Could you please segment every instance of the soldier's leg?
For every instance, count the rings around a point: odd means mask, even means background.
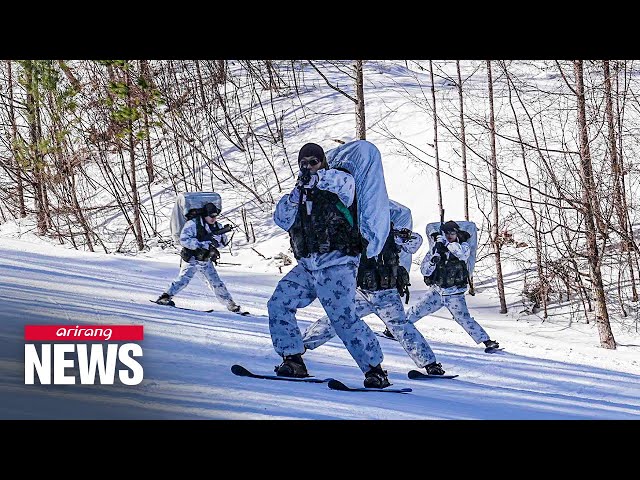
[[[371,298],[372,302],[376,309],[376,313],[382,320],[416,365],[421,368],[431,363],[437,361],[435,355],[424,337],[417,329],[414,324],[408,321],[406,317],[401,298],[396,289],[388,289],[372,293]]]
[[[464,292],[459,294],[444,296],[443,301],[445,305],[452,314],[454,319],[471,337],[477,344],[490,339],[490,338],[486,331],[476,322],[474,318],[470,316],[464,295]]]
[[[366,323],[356,315],[355,309],[356,277],[357,266],[353,264],[333,266],[314,272],[318,297],[326,312],[334,329],[363,373],[369,371],[371,367],[379,365],[383,359],[383,354],[376,336]]]
[[[167,290],[166,293],[171,296],[174,296],[187,286],[197,271],[196,262],[195,260],[192,260],[188,262],[183,261],[181,265],[180,271],[178,275]]]
[[[302,308],[312,303],[317,296],[312,275],[300,265],[297,265],[281,279],[267,304],[269,319],[269,327],[273,345],[276,352],[281,356],[300,354],[304,353],[304,347],[301,333],[295,316],[298,308]]]
[[[303,335],[303,340],[305,348],[309,350],[312,350],[324,344],[336,335],[336,331],[332,326],[328,316],[324,316],[309,326]],[[374,313],[372,306],[359,290],[357,290],[355,301],[356,314],[361,318],[371,313]]]
[[[430,288],[425,295],[425,296],[420,299],[418,303],[408,309],[406,317],[410,323],[414,323],[426,316],[439,310],[443,305],[441,295],[434,288]]]
[[[236,304],[227,289],[225,284],[220,278],[212,262],[208,261],[206,262],[199,262],[198,267],[210,289],[214,292],[219,302],[226,306],[228,310],[232,310],[236,308]]]

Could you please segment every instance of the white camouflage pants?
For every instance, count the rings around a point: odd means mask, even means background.
[[[178,276],[171,284],[166,293],[171,296],[175,295],[187,286],[194,276],[196,272],[200,272],[208,286],[215,294],[219,302],[226,306],[230,310],[236,305],[226,287],[220,278],[216,270],[211,261],[197,261],[193,257],[187,262],[183,261]]]
[[[353,299],[355,294],[357,266],[353,264],[337,265],[318,270],[310,271],[298,264],[281,279],[268,303],[269,327],[274,348],[278,355],[283,356],[303,353],[305,349],[302,336],[295,315],[298,308],[306,307],[318,298],[323,307],[334,330],[358,365],[362,372],[366,372],[373,366],[379,365],[384,358],[376,336],[366,323],[356,316]]]
[[[435,355],[423,336],[412,323],[407,321],[401,298],[397,289],[389,289],[373,292],[358,290],[355,299],[356,315],[361,318],[373,313],[381,319],[417,366],[421,368],[437,360]],[[332,327],[326,315],[309,326],[304,335],[303,339],[305,347],[310,350],[318,347],[335,336],[336,332]]]
[[[466,304],[464,293],[449,295],[442,295],[434,289],[430,289],[424,297],[415,305],[409,308],[407,312],[407,318],[409,322],[414,323],[426,316],[437,311],[443,306],[447,308],[453,316],[454,320],[458,323],[477,344],[491,339],[485,330],[471,317]]]

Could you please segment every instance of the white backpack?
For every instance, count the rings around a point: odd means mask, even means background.
[[[188,192],[178,194],[172,212],[170,222],[170,230],[174,245],[180,245],[179,240],[181,231],[188,219],[187,216],[191,210],[200,209],[207,203],[213,203],[221,212],[222,208],[221,196],[215,192]]]

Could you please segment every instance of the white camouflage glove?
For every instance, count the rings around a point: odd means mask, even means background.
[[[437,238],[436,241],[441,243],[445,246],[447,246],[449,243],[444,235],[440,234]]]
[[[289,202],[296,204],[299,204],[300,200],[300,189],[297,185],[291,192],[289,195]]]
[[[309,182],[304,185],[304,188],[309,189],[311,189],[316,186],[319,180],[319,177],[317,173],[313,173]]]

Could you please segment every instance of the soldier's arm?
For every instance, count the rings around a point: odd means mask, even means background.
[[[420,248],[423,242],[421,235],[415,232],[411,232],[411,237],[408,239],[396,237],[396,242],[402,250],[408,253],[413,254]],[[401,240],[401,243],[398,243],[398,240]]]
[[[447,245],[447,249],[460,260],[465,261],[469,258],[471,250],[469,244],[466,242],[461,243],[457,242],[452,242]]]
[[[275,223],[280,227],[286,231],[288,231],[294,223],[298,209],[298,204],[290,202],[288,199],[289,195],[287,194],[281,198],[276,207],[273,218]]]
[[[198,248],[208,248],[208,244],[205,246],[202,242],[198,241],[197,236],[197,230],[196,221],[197,220],[193,219],[186,222],[181,232],[180,237],[180,244],[188,249],[194,250]]]
[[[435,264],[430,263],[433,256],[431,251],[429,251],[424,258],[421,264],[421,273],[425,276],[430,276],[436,268]]]

